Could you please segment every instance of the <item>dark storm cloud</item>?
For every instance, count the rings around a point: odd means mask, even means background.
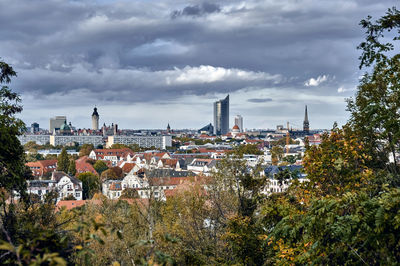
[[[256,103],[263,103],[273,101],[271,98],[254,98],[246,100],[249,102]]]
[[[360,74],[357,68],[359,52],[356,48],[363,38],[363,31],[357,23],[368,15],[378,18],[398,1],[341,0],[335,1],[328,0],[240,1],[191,1],[171,0],[149,1],[70,1],[44,0],[33,2],[26,0],[2,0],[0,7],[0,57],[14,66],[19,75],[12,86],[24,95],[34,95],[45,109],[46,96],[60,95],[65,101],[71,95],[70,105],[82,105],[89,101],[106,104],[111,101],[123,104],[175,100],[183,96],[192,96],[193,101],[199,96],[213,96],[224,93],[236,93],[248,87],[254,95],[238,98],[239,104],[258,105],[254,101],[258,95],[270,96],[270,94],[256,94],[257,90],[277,89],[281,94],[293,96],[288,101],[309,101],[311,95],[316,102],[330,100],[329,104],[337,103],[338,88],[354,88]],[[325,75],[333,78],[314,86],[304,86],[311,80],[317,80]],[[352,92],[342,89],[340,97],[349,97]],[[296,93],[304,94],[304,98],[296,97]]]
[[[200,5],[187,6],[181,10],[174,10],[171,14],[171,18],[175,19],[176,18],[180,16],[200,16],[217,12],[220,12],[221,10],[220,6],[216,4],[204,2]]]

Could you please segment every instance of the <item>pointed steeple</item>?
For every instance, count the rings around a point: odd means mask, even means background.
[[[309,122],[308,117],[307,104],[305,107],[305,115],[303,123],[303,131],[309,132]]]

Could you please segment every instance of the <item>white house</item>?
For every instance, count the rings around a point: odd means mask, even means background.
[[[202,173],[206,175],[209,175],[212,170],[215,169],[216,169],[216,165],[217,161],[213,159],[204,159],[196,158],[187,166],[187,170],[194,172],[195,174],[199,174]]]
[[[26,182],[28,183],[27,190],[28,194],[35,194],[39,196],[42,201],[46,194],[50,193],[50,192],[54,191],[58,193],[57,202],[69,196],[73,196],[77,200],[82,200],[83,194],[82,186],[82,182],[78,179],[74,177],[72,177],[61,171],[54,171],[52,174],[51,180],[30,180]]]
[[[76,200],[82,200],[83,195],[82,182],[78,179],[72,176],[70,176],[65,173],[61,171],[55,171],[52,175],[51,180],[57,182],[56,185],[56,189],[58,193],[58,201],[63,199],[64,198],[69,196],[73,196]]]

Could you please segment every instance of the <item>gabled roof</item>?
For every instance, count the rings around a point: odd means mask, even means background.
[[[97,159],[98,158],[104,159],[105,156],[113,156],[125,158],[130,154],[132,157],[134,154],[134,153],[131,149],[127,148],[124,148],[120,149],[97,149],[93,150],[96,155]]]
[[[192,176],[196,175],[192,172],[190,171],[177,171],[173,169],[164,168],[162,169],[154,169],[150,171],[146,171],[146,177],[151,178],[174,177],[185,177]]]
[[[136,163],[129,163],[125,162],[122,167],[121,167],[124,173],[129,173],[136,165]]]
[[[86,162],[87,161],[80,160],[76,160],[75,162],[76,166],[76,170],[78,173],[89,172],[93,173],[94,174],[98,175],[97,171],[95,170],[91,164]]]
[[[73,184],[81,186],[81,181],[75,177],[69,175],[62,171],[55,171],[52,173],[52,178],[50,179],[58,182],[65,176],[69,178]]]

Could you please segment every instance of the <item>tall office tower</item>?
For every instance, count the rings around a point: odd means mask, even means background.
[[[223,135],[228,133],[229,131],[229,94],[225,99],[217,101],[214,104],[214,134],[217,135]]]
[[[237,115],[234,120],[234,125],[237,125],[239,128],[240,132],[241,132],[245,131],[243,129],[243,117],[241,115]]]
[[[92,129],[95,130],[99,130],[99,115],[97,111],[97,109],[95,106],[94,111],[92,115]]]
[[[35,122],[31,124],[31,130],[30,128],[31,132],[31,133],[35,133],[39,132],[40,128],[39,129],[39,124]]]
[[[50,124],[49,129],[50,133],[53,133],[54,130],[59,130],[64,123],[66,123],[66,116],[55,116],[57,117],[50,118]]]
[[[303,123],[303,131],[308,132],[309,132],[309,122],[308,118],[307,105],[305,107],[305,115]]]

